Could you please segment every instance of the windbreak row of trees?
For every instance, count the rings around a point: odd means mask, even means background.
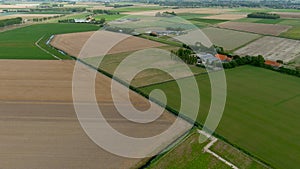
[[[2,20],[0,20],[0,27],[3,27],[16,24],[21,24],[22,22],[22,18],[21,17],[17,17],[17,18],[8,19]]]
[[[117,11],[107,10],[98,9],[100,10],[93,10],[88,12],[93,12],[95,14],[102,14],[113,15],[117,15],[121,14]]]
[[[255,12],[255,13],[248,14],[247,17],[250,18],[256,18],[271,19],[279,19],[280,17],[280,15],[272,13],[259,12]]]

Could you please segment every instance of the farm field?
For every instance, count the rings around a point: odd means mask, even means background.
[[[298,12],[275,12],[273,13],[279,14],[281,18],[295,18],[300,19],[300,13]]]
[[[203,153],[203,149],[208,143],[208,141],[202,144],[199,144],[199,134],[195,133],[192,134],[192,135],[188,137],[185,141],[176,147],[157,161],[153,162],[147,169],[153,169],[170,168],[174,169],[199,168],[212,168],[225,169],[229,169],[231,168],[211,155],[207,153]]]
[[[246,14],[230,13],[223,13],[225,14],[214,15],[202,17],[206,19],[210,19],[225,20],[235,20],[243,18],[247,17],[246,16]]]
[[[5,146],[1,147],[0,157],[1,167],[8,168],[60,168],[63,166],[66,168],[103,168],[103,165],[110,168],[125,168],[138,167],[144,159],[137,159],[125,158],[109,153],[95,144],[84,132],[79,123],[73,107],[72,88],[72,82],[74,61],[4,60],[0,60],[0,76],[1,80],[0,91],[1,118],[0,143]],[[128,136],[135,137],[147,137],[155,135],[164,131],[173,123],[176,117],[165,111],[156,121],[146,125],[132,122],[125,119],[113,108],[110,85],[112,80],[98,72],[95,80],[96,86],[96,95],[98,103],[102,105],[101,110],[106,119],[114,129]],[[163,149],[165,145],[170,143],[176,137],[186,131],[189,125],[182,120],[176,128],[178,132],[170,133],[170,137],[161,140],[157,143],[153,143],[149,148],[153,146],[159,150]],[[130,92],[131,102],[139,109],[144,109],[149,103],[147,99],[133,92]],[[79,68],[89,77],[89,71],[95,71],[83,66]],[[88,104],[89,100],[82,97],[80,101]],[[122,97],[118,94],[119,101],[122,101]],[[119,86],[121,90],[125,86]],[[83,87],[82,90],[86,91]]]
[[[133,15],[150,16],[156,16],[154,15],[158,12],[173,11],[176,13],[186,13],[203,14],[219,14],[232,11],[235,11],[231,9],[211,8],[187,8],[173,9],[167,8],[165,9],[149,11],[140,11],[124,12],[123,14]]]
[[[3,32],[0,33],[0,59],[43,59],[52,60],[56,58],[38,48],[35,44],[40,38],[45,37],[45,42],[52,34],[59,34],[75,32],[92,31],[98,30],[99,28],[98,26],[86,24],[79,24],[81,25],[75,24],[38,24]],[[56,51],[52,51],[58,56],[62,58],[70,58],[63,55]],[[44,47],[47,48],[46,44]]]
[[[124,77],[121,79],[135,87],[140,87],[163,82],[173,80],[173,78],[168,74],[160,70],[154,69],[148,69],[139,73],[134,77],[133,81],[130,82]],[[83,59],[83,61],[95,67],[99,66],[94,64],[98,63],[100,59],[103,59],[101,65],[100,63],[99,68],[99,69],[103,70],[112,75],[113,75],[116,69],[122,61],[124,59],[128,56],[134,53],[132,52],[127,52],[123,53],[120,53],[107,55],[103,57],[97,57],[87,58]],[[164,57],[170,57],[168,56],[162,56],[161,63],[161,65],[168,69],[171,72],[178,71],[180,65],[179,64],[175,62],[171,62],[165,59]],[[193,74],[199,74],[204,73],[207,71],[205,69],[191,65],[189,67],[191,70]],[[133,67],[141,68],[148,63],[140,62],[138,63],[133,63]],[[177,72],[178,77],[184,77],[188,76],[188,74],[184,72]]]
[[[241,48],[234,52],[235,53],[242,56],[248,55],[253,56],[262,55],[266,59],[275,61],[278,60],[282,60],[286,63],[298,57],[300,57],[300,41],[282,38],[273,37],[267,36],[264,37],[259,39]]]
[[[199,133],[194,132],[183,142],[168,153],[152,163],[148,168],[154,169],[165,168],[183,169],[186,168],[231,168],[228,166],[224,164],[226,163],[221,162],[211,155],[203,151],[204,146],[208,144],[209,141],[199,145]],[[249,157],[226,143],[220,140],[219,140],[209,149],[211,150],[236,166],[240,168],[247,169],[254,168],[259,169],[268,168],[253,160]]]
[[[191,18],[193,19],[189,19],[189,21],[201,22],[209,24],[217,24],[228,21],[228,20],[217,19],[213,19],[199,18]]]
[[[280,37],[283,37],[293,39],[300,40],[300,26],[296,26],[292,28],[287,31],[280,34]]]
[[[224,23],[218,24],[218,27],[222,28],[231,29],[233,30],[242,31],[254,33],[268,35],[272,35],[277,36],[291,28],[291,26],[282,25],[270,24],[255,23],[237,22],[226,22]]]
[[[9,19],[13,18],[22,17],[24,19],[31,19],[38,18],[51,17],[61,15],[59,14],[13,14],[11,15],[3,15],[1,16],[0,14],[0,20],[5,19]]]
[[[250,33],[249,33],[223,29],[209,27],[209,28],[200,29],[208,36],[208,37],[213,44],[223,47],[228,50],[233,50],[250,42],[262,36],[259,35]]]
[[[298,120],[300,117],[298,110],[297,104],[300,100],[298,87],[300,83],[300,79],[296,77],[278,73],[270,70],[249,66],[244,66],[233,69],[226,70],[227,86],[227,102],[222,119],[216,132],[224,137],[232,143],[247,151],[276,168],[296,168],[300,165],[298,160],[300,145],[297,141],[300,137],[298,130],[299,126]],[[201,102],[198,119],[198,123],[203,123],[210,106],[210,84],[207,75],[198,75],[197,79],[201,96]],[[160,89],[164,91],[168,99],[168,105],[178,110],[180,103],[180,96],[177,85],[174,81],[142,88],[139,89],[147,94],[154,89]]]
[[[53,46],[67,53],[72,56],[78,57],[82,49],[86,42],[95,44],[99,47],[94,47],[94,51],[88,51],[93,54],[84,55],[84,54],[80,55],[81,58],[101,56],[108,54],[122,53],[125,52],[140,50],[148,48],[165,46],[165,44],[160,43],[133,36],[126,35],[124,34],[107,31],[99,30],[101,31],[91,32],[74,33],[66,34],[56,35],[50,43]],[[109,41],[114,41],[119,42],[115,46],[106,53],[106,49],[111,45],[106,43]],[[88,39],[91,38],[91,40]]]
[[[223,158],[229,161],[235,165],[240,168],[249,169],[264,169],[268,168],[268,167],[261,163],[255,160],[239,150],[221,140],[219,140],[209,149],[211,150],[222,157]]]

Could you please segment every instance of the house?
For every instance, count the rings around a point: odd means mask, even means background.
[[[224,62],[228,62],[232,61],[232,58],[229,58],[228,56],[220,54],[216,54],[215,57],[219,59],[220,61]]]
[[[90,21],[91,20],[83,19],[74,19],[74,22],[77,23],[89,23]]]
[[[279,68],[282,67],[282,64],[279,63],[275,61],[267,60],[266,59],[265,64],[271,66],[275,68]]]

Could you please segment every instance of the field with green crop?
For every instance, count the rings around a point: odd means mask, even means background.
[[[100,29],[98,26],[87,24],[37,24],[26,27],[20,28],[0,33],[0,59],[55,59],[54,57],[37,47],[35,43],[41,38],[44,37],[41,42],[43,41],[44,43],[39,45],[53,51],[56,55],[62,58],[69,58],[47,46],[45,43],[50,36],[55,34],[59,34],[77,32],[92,31]]]
[[[204,143],[200,144],[198,139],[200,135],[194,132],[179,145],[156,161],[154,161],[148,168],[154,169],[163,168],[185,169],[186,168],[231,168],[222,162],[211,155],[203,151],[204,146],[207,145],[210,140]],[[255,161],[247,155],[224,142],[219,140],[209,149],[211,150],[236,166],[240,168],[247,169],[261,169],[266,168],[261,164]]]
[[[249,66],[243,66],[234,69],[226,70],[227,86],[227,100],[225,110],[221,121],[216,132],[224,137],[234,144],[249,152],[255,156],[276,168],[296,168],[300,165],[299,156],[300,143],[299,141],[300,135],[299,131],[300,125],[298,120],[300,117],[298,104],[300,101],[300,92],[298,88],[300,83],[300,78],[283,74],[266,69]],[[139,89],[148,95],[154,89],[160,89],[164,91],[168,99],[168,105],[178,110],[180,105],[180,93],[177,85],[174,81],[142,88]],[[200,75],[196,77],[201,95],[201,104],[197,121],[202,124],[206,117],[210,104],[210,83],[207,75]]]
[[[280,34],[280,37],[283,37],[293,39],[300,40],[300,26],[296,26],[292,28],[287,31]]]
[[[188,19],[199,18],[207,16],[211,16],[211,14],[204,14],[190,13],[178,13],[177,16],[180,17],[184,19]]]
[[[207,153],[203,153],[203,148],[207,145],[208,141],[202,144],[199,144],[199,134],[195,133],[194,133],[182,143],[177,147],[161,158],[157,161],[153,162],[148,168],[149,169],[159,169],[163,168],[182,169],[187,169],[187,168],[191,169],[208,168],[229,169],[231,168],[211,155]]]
[[[229,50],[233,50],[250,42],[261,37],[260,35],[249,33],[236,31],[223,29],[215,28],[209,27],[211,28],[205,28],[201,30],[208,36],[208,37],[211,41],[213,43],[218,46],[224,47],[225,49]]]
[[[188,20],[192,21],[201,22],[209,24],[216,24],[228,21],[228,20],[213,19],[209,19],[199,18],[193,18]]]

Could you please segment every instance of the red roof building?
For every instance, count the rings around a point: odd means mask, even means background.
[[[279,63],[275,61],[267,60],[265,62],[266,65],[269,65],[273,67],[280,67],[283,66]]]
[[[215,57],[216,57],[222,61],[223,62],[228,62],[232,61],[232,59],[225,55],[220,54],[216,54]]]

